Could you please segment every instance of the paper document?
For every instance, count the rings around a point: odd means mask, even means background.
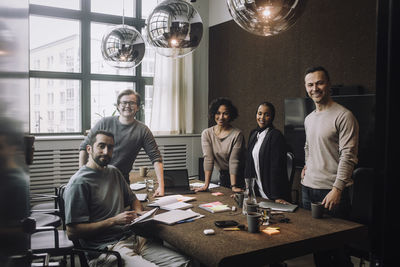
[[[194,188],[199,188],[205,185],[203,184],[205,183],[198,182],[194,182],[196,183],[190,183],[190,186]],[[211,189],[219,187],[219,185],[218,184],[210,183],[208,188]]]
[[[192,205],[184,202],[190,201],[193,200],[197,199],[194,197],[190,197],[179,195],[173,195],[169,196],[165,196],[160,198],[149,204],[147,205],[149,206],[160,207],[160,208],[169,210],[176,209],[180,209],[192,207]]]
[[[146,188],[146,185],[142,183],[132,183],[134,184],[130,184],[131,191],[132,190],[140,190]]]
[[[147,199],[147,194],[145,193],[137,193],[135,194],[138,200],[142,202],[142,201],[146,201]]]
[[[188,203],[179,201],[180,202],[176,202],[166,205],[160,206],[161,209],[170,210],[181,209],[185,209],[193,207],[193,205]]]
[[[140,223],[153,219],[153,218],[155,214],[158,209],[159,208],[155,208],[151,210],[138,217],[129,224],[129,226],[133,225],[137,223]]]

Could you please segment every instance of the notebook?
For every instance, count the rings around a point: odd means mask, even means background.
[[[188,173],[187,169],[176,169],[174,170],[164,170],[164,190],[165,195],[178,194],[192,194],[196,192],[191,190],[190,190]]]
[[[207,203],[199,205],[199,207],[212,213],[222,212],[226,211],[230,211],[231,209],[229,206],[224,204],[219,201],[214,201],[216,202]]]
[[[188,208],[193,207],[193,205],[185,202],[190,201],[197,199],[195,197],[191,197],[179,195],[170,195],[168,196],[160,197],[160,198],[147,205],[148,206],[161,207],[159,208],[168,210],[179,209],[184,209]]]
[[[270,201],[263,201],[259,203],[259,207],[264,208],[269,208],[272,210],[288,212],[294,212],[297,208],[298,206],[294,204],[286,204],[278,203]]]
[[[170,225],[174,224],[183,220],[186,220],[192,218],[197,217],[199,214],[190,210],[182,210],[176,209],[178,210],[173,210],[163,213],[154,216],[153,220]]]

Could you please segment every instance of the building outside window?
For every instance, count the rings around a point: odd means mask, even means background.
[[[144,105],[143,109],[138,113],[137,118],[145,123],[149,120],[151,113],[153,77],[154,73],[155,51],[146,45],[146,53],[141,65],[131,69],[120,69],[111,67],[104,62],[100,50],[102,37],[109,27],[122,24],[122,15],[124,10],[126,24],[136,27],[139,31],[144,32],[145,18],[157,4],[157,0],[114,0],[112,6],[108,0],[30,0],[30,128],[30,132],[34,134],[81,134],[91,127],[102,117],[116,114],[115,104],[118,93],[125,89],[132,89],[138,92],[142,97]]]

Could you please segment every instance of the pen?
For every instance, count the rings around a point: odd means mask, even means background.
[[[193,219],[186,219],[188,220],[182,220],[175,223],[177,224],[184,223],[187,222],[191,222],[195,220]]]
[[[234,231],[243,230],[245,228],[243,224],[240,224],[236,227],[231,227],[223,228],[224,231]]]

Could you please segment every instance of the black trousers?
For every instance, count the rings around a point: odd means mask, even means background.
[[[230,174],[228,170],[221,170],[220,173],[220,180],[219,184],[224,187],[231,188],[230,175]]]

